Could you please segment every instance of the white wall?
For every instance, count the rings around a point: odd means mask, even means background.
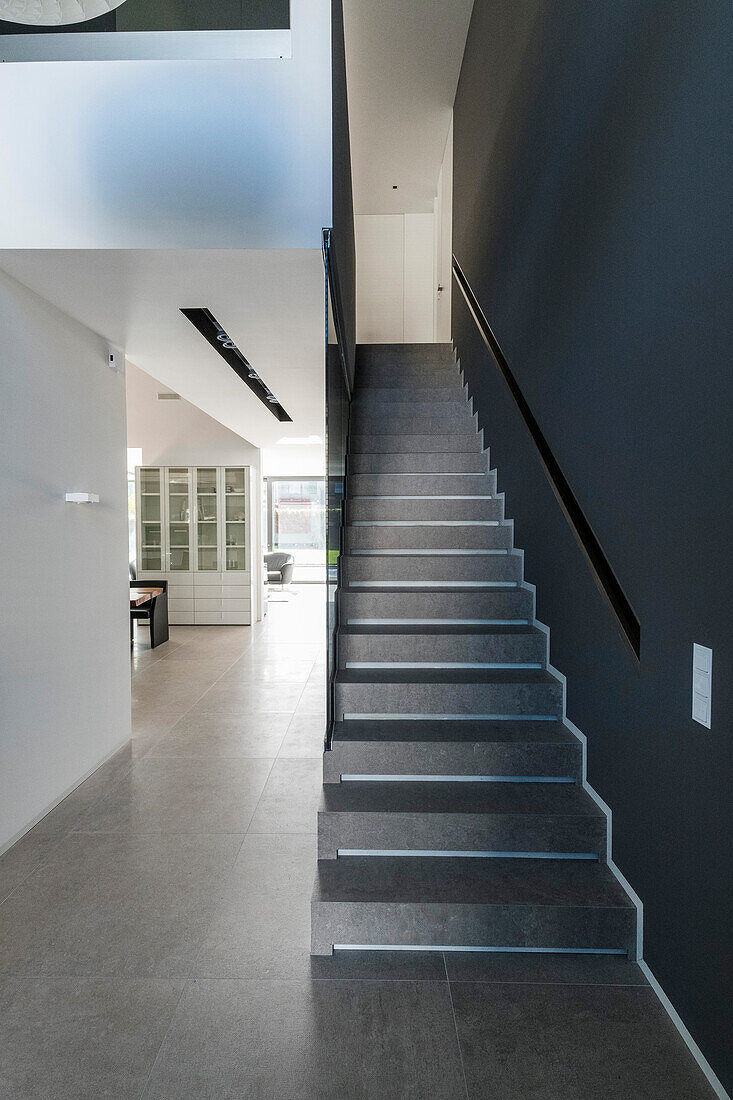
[[[170,392],[167,386],[128,361],[126,375],[127,427],[127,447],[142,449],[144,465],[250,465],[260,469],[261,453],[259,449],[186,400],[160,401],[156,395],[160,392]]]
[[[150,375],[128,362],[126,371],[127,409],[127,448],[141,448],[144,465],[214,465],[249,465],[255,470],[255,487],[251,504],[254,513],[252,526],[253,536],[252,561],[256,599],[254,619],[262,619],[262,588],[261,577],[263,553],[262,541],[262,454],[260,450],[186,400],[158,400],[157,392],[169,392],[168,388]]]
[[[321,248],[321,227],[331,225],[331,113],[330,0],[292,0],[292,58],[254,60],[51,62],[0,65],[0,248],[193,248],[222,249]]]
[[[435,247],[434,214],[405,213],[395,214],[356,215],[355,222],[357,269],[357,343],[430,342],[434,341],[434,296]]]
[[[124,376],[108,369],[106,342],[0,271],[0,410],[0,497],[3,509],[0,543],[4,598],[0,620],[0,851],[130,737],[129,623]],[[64,502],[66,491],[92,491],[101,497],[98,505],[75,505]]]

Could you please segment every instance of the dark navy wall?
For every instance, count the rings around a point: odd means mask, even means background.
[[[345,330],[346,354],[350,376],[353,384],[355,361],[356,313],[356,264],[351,163],[342,0],[332,0],[332,34],[333,162],[332,176],[333,240]]]
[[[725,0],[614,0],[609,5],[563,0],[476,0],[454,111],[454,251],[556,456],[641,622],[641,663],[637,664],[597,588],[541,470],[534,447],[454,284],[454,338],[516,528],[517,544],[526,548],[526,578],[538,586],[538,616],[552,628],[551,660],[568,678],[568,715],[588,737],[589,779],[614,812],[614,859],[644,902],[645,958],[726,1088],[732,1088],[730,959],[732,839],[733,641],[731,627],[733,423],[733,286],[731,280],[731,114],[733,7]],[[692,645],[695,641],[714,648],[712,730],[691,721]]]

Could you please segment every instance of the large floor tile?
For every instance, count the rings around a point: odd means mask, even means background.
[[[280,755],[287,758],[322,758],[326,728],[325,718],[321,715],[302,714],[298,712],[292,718],[289,724],[280,748]]]
[[[712,1090],[650,988],[610,986],[577,986],[450,982],[470,1100],[604,1100],[712,1100]]]
[[[637,964],[622,956],[483,952],[446,952],[445,956],[448,978],[454,981],[514,982],[604,985],[648,986],[648,982]]]
[[[35,836],[61,836],[77,826],[91,807],[113,789],[132,769],[134,755],[132,743],[128,743],[97,769],[82,783],[38,822],[32,831]]]
[[[138,1100],[185,985],[182,980],[58,979],[30,979],[0,978],[0,1031],[2,1038],[0,1061],[0,1096],[9,1100],[35,1100],[52,1097],[56,1100],[98,1100],[107,1096],[119,1100]]]
[[[310,900],[316,869],[316,840],[314,836],[258,835],[249,833],[245,839],[216,910],[194,969],[196,976],[226,978],[272,978],[307,977],[310,973]]]
[[[38,833],[33,829],[18,841],[0,857],[0,903],[47,858],[62,838],[58,836]]]
[[[144,1094],[145,1100],[197,1100],[210,1097],[224,1100],[464,1100],[465,1092],[447,984],[443,983],[326,981],[246,982],[196,981],[189,985]]]
[[[51,856],[0,905],[0,973],[21,975],[132,976],[182,977],[189,973],[209,925],[225,876],[233,864],[242,839],[235,836],[132,836],[71,834],[60,843]]]
[[[219,759],[170,757],[164,758],[149,755],[135,763],[128,775],[104,798],[95,804],[78,825],[78,829],[88,832],[169,833],[245,833],[271,770],[272,760],[267,758]]]
[[[294,711],[304,691],[303,683],[289,683],[265,684],[258,682],[244,684],[216,684],[196,703],[196,710],[200,713],[210,713],[235,716],[242,713],[281,713],[287,711]]]
[[[297,683],[306,684],[313,668],[313,660],[300,659],[286,655],[264,657],[257,653],[250,652],[244,655],[233,664],[219,681],[219,685],[240,685],[249,688],[252,683],[272,684],[287,683]]]
[[[276,757],[291,721],[291,713],[269,714],[244,715],[239,717],[221,717],[207,714],[185,715],[150,751],[151,756],[202,756],[210,758],[223,757]]]
[[[317,812],[321,797],[322,781],[322,762],[318,759],[294,759],[279,757],[273,766],[250,824],[250,833],[315,833],[317,829]]]
[[[316,715],[325,714],[326,706],[326,689],[325,678],[321,679],[316,680],[312,680],[307,683],[297,704],[298,711],[302,714],[311,714]]]

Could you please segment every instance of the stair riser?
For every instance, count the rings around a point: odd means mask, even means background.
[[[455,367],[455,354],[451,343],[442,342],[391,342],[382,343],[359,344],[356,353],[357,370],[368,364],[389,360],[402,364],[414,362],[423,363],[450,363]]]
[[[318,859],[336,859],[339,850],[370,852],[395,851],[529,853],[569,853],[601,857],[605,852],[606,836],[606,820],[598,816],[502,813],[481,814],[439,813],[338,812],[320,811],[318,815]]]
[[[439,582],[454,584],[463,582],[470,583],[499,582],[509,584],[522,582],[522,559],[518,553],[486,556],[444,555],[345,556],[341,559],[342,573],[342,582],[348,584],[397,582],[422,583]]]
[[[633,959],[635,951],[635,910],[608,907],[492,904],[399,902],[383,903],[348,901],[337,902],[314,900],[312,904],[312,953],[316,955],[331,954],[334,944],[442,947],[481,947],[604,950],[623,950]]]
[[[453,451],[440,453],[378,452],[373,449],[356,454],[350,453],[347,459],[347,474],[412,473],[422,474],[431,473],[484,473],[488,472],[489,452],[457,452]]]
[[[324,783],[340,783],[342,775],[445,775],[559,777],[581,780],[582,752],[580,744],[495,743],[419,742],[334,742],[332,749],[324,754]]]
[[[504,517],[504,497],[478,499],[462,498],[419,498],[393,499],[386,497],[352,497],[346,504],[346,525],[357,522],[397,520],[408,521],[501,521]]]
[[[485,683],[375,683],[337,683],[335,691],[336,720],[340,721],[346,715],[423,715],[548,716],[560,717],[563,713],[563,690],[560,682],[536,684],[530,683],[489,684]]]
[[[534,593],[527,589],[497,589],[496,591],[440,592],[363,592],[343,591],[340,595],[341,622],[347,625],[354,619],[400,620],[405,619],[427,620],[496,621],[531,621],[534,617]]]
[[[351,410],[368,409],[384,405],[398,405],[403,407],[407,416],[415,401],[414,392],[401,387],[371,385],[362,387],[356,386]],[[439,406],[445,403],[456,403],[467,404],[466,393],[457,375],[455,380],[439,386],[432,387],[422,395],[420,404],[432,407]]]
[[[480,438],[471,427],[464,432],[447,434],[417,434],[413,435],[395,434],[375,434],[359,435],[355,434],[350,437],[350,454],[377,453],[442,454],[455,452],[480,453],[483,447]]]
[[[417,496],[444,495],[488,495],[496,493],[496,477],[494,472],[469,475],[449,475],[431,474],[425,475],[365,474],[350,475],[347,479],[347,497],[353,497],[368,495],[413,495]]]
[[[511,549],[513,544],[513,529],[510,524],[498,526],[472,526],[466,527],[430,526],[350,527],[345,530],[345,544],[348,552],[386,550],[484,550]],[[484,559],[495,555],[479,555]]]
[[[398,663],[444,663],[448,662],[545,665],[547,657],[547,637],[540,633],[513,634],[353,634],[341,633],[339,640],[339,661],[342,668],[349,663],[393,662]]]
[[[435,432],[440,434],[477,432],[476,425],[465,403],[458,407],[448,406],[444,411],[422,413],[416,410],[413,415],[407,414],[401,415],[390,408],[378,409],[373,412],[368,413],[361,409],[352,410],[350,429],[354,434],[369,435],[373,433],[402,434],[429,434]]]
[[[399,371],[391,367],[375,366],[357,373],[355,393],[359,398],[368,393],[388,389],[397,394],[398,400],[403,402],[416,401],[431,401],[434,393],[452,389],[457,393],[465,394],[461,377],[455,367],[416,367],[404,368]]]

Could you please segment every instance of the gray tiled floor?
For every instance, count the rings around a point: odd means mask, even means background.
[[[702,1100],[713,1095],[636,966],[616,959],[410,953],[343,953],[330,959],[309,957],[309,904],[316,854],[315,833],[324,719],[323,590],[314,586],[272,606],[267,621],[254,627],[174,627],[170,643],[151,652],[143,641],[133,652],[134,742],[88,779],[0,860],[0,1099],[111,1097],[115,1100],[241,1100],[420,1100],[430,1098],[541,1100]]]

